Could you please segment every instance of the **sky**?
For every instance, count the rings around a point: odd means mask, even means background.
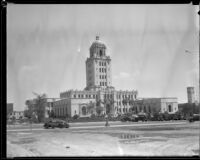
[[[59,97],[59,93],[71,89],[83,90],[86,86],[86,71],[85,62],[87,57],[89,57],[89,48],[95,39],[96,35],[100,35],[100,40],[106,44],[107,48],[106,54],[112,57],[112,85],[117,90],[137,90],[140,97],[177,97],[179,103],[183,103],[187,102],[187,86],[195,86],[197,90],[196,93],[199,93],[199,66],[198,62],[199,42],[199,31],[198,6],[194,6],[190,4],[156,5],[134,5],[129,4],[111,5],[55,5],[38,5],[8,4],[7,11],[7,103],[14,103],[14,110],[25,110],[25,100],[35,98],[34,92],[41,94],[46,93],[48,97]],[[185,50],[192,51],[186,54]]]

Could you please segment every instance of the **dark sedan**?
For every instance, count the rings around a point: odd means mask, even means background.
[[[69,124],[65,121],[61,120],[51,120],[49,121],[44,124],[44,128],[48,129],[49,128],[56,128],[54,127],[63,128],[69,128]]]
[[[198,114],[194,114],[194,115],[188,118],[189,122],[199,121],[200,119],[200,115]]]
[[[130,121],[131,122],[138,122],[138,116],[136,115],[124,115],[123,117],[122,115],[121,121],[124,122]]]

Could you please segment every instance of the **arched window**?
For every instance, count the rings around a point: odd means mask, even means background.
[[[172,108],[171,105],[168,105],[168,111],[171,112],[172,112]]]
[[[103,56],[102,50],[100,50],[100,56]]]
[[[82,115],[86,115],[86,107],[84,107],[86,106],[82,107]]]
[[[146,106],[144,106],[144,111],[146,114]]]
[[[136,105],[135,112],[138,113],[138,107]]]
[[[149,104],[149,113],[151,113],[151,106]]]

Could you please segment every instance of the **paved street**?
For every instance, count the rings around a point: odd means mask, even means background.
[[[58,128],[52,129],[43,129],[42,125],[33,125],[32,131],[28,125],[26,128],[19,127],[9,127],[7,134],[7,154],[9,157],[22,156],[191,156],[199,154],[199,122],[189,123],[186,121],[173,121],[171,122],[144,122],[134,123],[110,122],[110,127],[105,127],[105,123],[100,122],[94,125],[96,123],[76,123],[70,124],[70,128],[62,129]]]
[[[123,122],[118,121],[114,122],[109,122],[110,126],[108,127],[120,127],[143,126],[152,126],[167,125],[171,125],[182,124],[189,123],[186,121],[168,121],[170,122],[164,121],[159,121],[153,122],[155,121],[145,122]],[[47,130],[43,128],[43,124],[37,124],[29,125],[25,124],[27,125],[14,125],[7,127],[7,131],[9,132],[20,131],[29,131],[31,128],[34,131],[45,130]],[[68,129],[80,129],[97,128],[101,128],[105,127],[105,122],[88,122],[86,123],[70,123],[70,128]]]

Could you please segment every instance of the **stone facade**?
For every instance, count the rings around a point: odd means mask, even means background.
[[[84,117],[91,116],[92,113],[97,114],[96,112],[96,108],[98,107],[102,107],[102,112],[101,110],[100,114],[112,114],[114,115],[119,114],[126,113],[130,111],[131,106],[129,103],[125,104],[122,102],[127,99],[130,100],[136,100],[137,96],[137,91],[120,91],[105,89],[104,89],[96,91],[92,90],[84,90],[82,91],[72,90],[60,93],[60,96],[61,100],[56,101],[53,106],[54,106],[53,110],[54,110],[56,116],[60,116],[62,117],[66,116],[66,114],[70,116],[75,116],[73,115],[77,114],[81,117]],[[86,110],[86,115],[84,111],[84,110],[84,106]],[[93,108],[94,109],[88,109],[91,108],[92,104]]]
[[[143,112],[150,113],[159,112],[163,113],[166,112],[170,114],[172,114],[178,111],[178,102],[177,98],[173,97],[165,97],[163,98],[144,98],[140,100],[136,100],[135,103],[136,108],[137,106],[137,112]]]

